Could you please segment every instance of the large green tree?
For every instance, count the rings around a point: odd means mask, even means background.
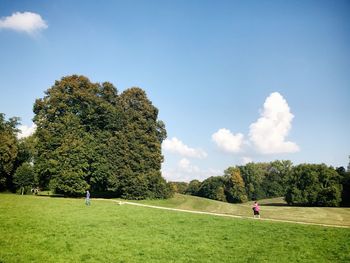
[[[324,164],[300,164],[292,169],[287,182],[287,188],[285,198],[288,204],[293,205],[320,206],[339,206],[341,199],[341,193],[340,176],[332,167],[328,167]]]
[[[115,145],[113,149],[116,153],[113,158],[117,158],[113,163],[115,166],[113,170],[117,171],[112,179],[113,183],[118,192],[122,193],[122,197],[139,199],[148,198],[158,198],[168,194],[168,187],[165,180],[161,176],[160,170],[163,159],[161,152],[161,143],[166,137],[166,130],[163,122],[158,120],[158,110],[147,97],[145,92],[142,89],[134,87],[127,90],[122,93],[119,98],[119,102],[123,113],[123,127],[117,132],[112,140]]]
[[[37,147],[37,157],[35,161],[35,169],[42,187],[49,187],[56,192],[71,195],[81,195],[88,187],[94,192],[112,192],[116,195],[128,198],[160,198],[166,196],[168,188],[166,182],[161,176],[160,169],[163,159],[160,146],[166,135],[164,124],[158,120],[158,111],[148,99],[145,92],[138,88],[132,88],[125,91],[119,96],[116,88],[110,83],[91,83],[86,77],[74,75],[63,78],[47,90],[44,98],[36,100],[34,107],[34,121],[37,126],[36,136],[38,140]]]
[[[11,189],[13,185],[12,181],[12,177],[14,172],[16,168],[16,162],[19,150],[18,141],[16,135],[18,131],[16,128],[19,119],[15,117],[8,119],[10,120],[5,120],[5,115],[2,113],[0,113],[0,190]]]

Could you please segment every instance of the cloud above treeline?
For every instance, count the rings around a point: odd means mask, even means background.
[[[223,170],[213,169],[202,169],[195,165],[191,163],[191,161],[186,158],[182,158],[177,164],[175,167],[164,169],[163,167],[162,172],[162,174],[167,180],[172,181],[176,181],[189,182],[192,180],[196,179],[200,181],[202,181],[209,177],[214,176],[218,176],[223,174]]]
[[[292,121],[294,116],[291,112],[287,102],[280,93],[274,92],[267,97],[264,103],[258,120],[252,123],[249,128],[249,135],[247,140],[244,140],[244,135],[240,133],[234,134],[227,129],[220,129],[212,135],[212,139],[220,150],[229,153],[234,153],[243,152],[245,146],[249,146],[256,152],[260,154],[269,154],[292,153],[299,151],[300,149],[297,144],[286,139],[292,127]],[[250,157],[244,157],[248,159],[243,160],[245,163]]]
[[[292,126],[291,124],[294,116],[291,112],[287,102],[279,92],[274,92],[266,99],[261,113],[261,117],[255,122],[250,125],[249,138],[257,151],[263,154],[286,153],[291,153],[299,151],[299,147],[296,143],[285,140]]]
[[[31,126],[21,125],[18,127],[19,131],[17,134],[17,138],[20,139],[25,138],[30,136],[34,133],[36,129],[36,125],[34,124]]]
[[[11,15],[12,16],[2,17],[0,20],[0,29],[4,29],[13,30],[15,31],[27,33],[27,34],[32,35],[38,33],[42,30],[48,28],[46,21],[44,21],[40,15],[36,13],[28,12],[16,12]]]
[[[197,158],[202,159],[207,157],[207,153],[204,150],[200,149],[195,149],[190,147],[185,144],[180,140],[175,137],[174,137],[170,139],[165,139],[162,144],[162,146],[163,150],[168,151],[168,152],[178,154],[184,157]]]
[[[224,129],[219,129],[217,132],[212,135],[212,139],[216,144],[219,148],[225,152],[231,153],[235,153],[240,152],[244,141],[244,135],[240,133],[235,134],[231,133],[232,132],[227,129],[223,128]]]

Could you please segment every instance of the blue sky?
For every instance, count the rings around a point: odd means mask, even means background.
[[[214,175],[220,175],[227,167],[248,162],[271,161],[278,159],[288,159],[296,163],[324,163],[335,166],[347,166],[350,150],[350,106],[350,1],[129,1],[3,1],[0,5],[0,111],[8,117],[20,116],[24,125],[31,127],[33,115],[32,108],[35,99],[43,97],[45,92],[55,81],[66,75],[83,74],[95,82],[111,81],[120,92],[134,85],[144,89],[153,103],[160,111],[159,118],[165,122],[169,138],[163,144],[164,155],[163,174],[168,180],[181,180],[202,179]]]

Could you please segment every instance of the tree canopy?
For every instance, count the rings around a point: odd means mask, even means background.
[[[86,189],[90,189],[94,192],[112,192],[119,196],[138,199],[147,198],[161,198],[168,196],[168,187],[160,172],[161,164],[163,157],[161,153],[161,143],[167,137],[164,123],[158,120],[158,110],[147,97],[146,93],[141,88],[129,88],[119,95],[117,89],[110,83],[92,83],[87,77],[73,75],[64,77],[45,92],[46,96],[36,100],[34,107],[37,143],[37,156],[35,160],[35,169],[41,187],[48,187],[57,193],[74,196],[82,195]]]
[[[16,167],[15,166],[19,149],[18,141],[16,135],[17,131],[16,127],[18,124],[19,118],[13,117],[6,121],[4,113],[0,113],[0,190],[11,189],[13,185],[12,182],[12,177]]]
[[[336,170],[331,167],[328,167],[324,164],[301,164],[293,168],[287,182],[286,199],[287,203],[291,204],[313,206],[339,206],[341,199],[341,192],[340,177]]]

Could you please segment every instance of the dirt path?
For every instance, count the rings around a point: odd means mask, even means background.
[[[323,224],[306,222],[296,221],[277,219],[273,219],[265,218],[255,219],[251,217],[241,216],[236,215],[224,214],[209,212],[190,210],[186,210],[182,209],[172,208],[157,206],[138,203],[131,202],[127,201],[123,201],[108,199],[93,199],[97,201],[101,200],[114,202],[120,205],[126,205],[124,204],[130,205],[144,207],[156,209],[166,210],[196,214],[200,214],[216,216],[235,218],[254,220],[270,221],[277,222],[291,223],[296,224],[311,225],[329,227],[346,228],[350,228],[349,226],[333,225],[327,224]]]

